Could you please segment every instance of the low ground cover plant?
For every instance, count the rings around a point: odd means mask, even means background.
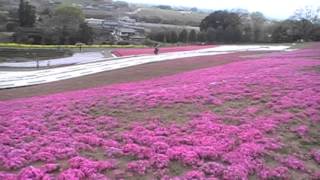
[[[245,61],[134,83],[123,84],[46,96],[0,102],[0,179],[178,179],[223,179],[228,180],[261,179],[320,179],[320,173],[320,113],[320,65],[318,47],[292,52],[274,54],[255,60]]]

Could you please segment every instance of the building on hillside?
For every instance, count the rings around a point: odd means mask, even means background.
[[[180,10],[182,11],[178,11],[179,13],[184,14],[192,14],[194,12],[190,11]]]
[[[103,19],[89,18],[90,19],[85,19],[85,21],[90,27],[95,28],[100,28],[102,27],[105,20]]]
[[[72,3],[72,6],[75,7],[79,8],[83,8],[83,5],[81,4],[76,3]]]
[[[118,27],[119,27],[119,22],[114,20],[109,20],[111,21],[104,21],[102,25],[102,27],[105,31],[112,32]]]
[[[144,33],[142,33],[132,28],[129,28],[119,27],[115,29],[113,33],[112,33],[115,39],[115,40],[120,41],[140,41],[138,42],[145,40],[146,37],[145,37]]]
[[[83,8],[85,10],[99,10],[99,8],[92,5],[88,5]]]
[[[123,16],[125,17],[121,17],[118,19],[120,22],[127,23],[136,23],[136,20],[131,18],[127,16]]]
[[[117,41],[130,40],[130,37],[135,36],[137,32],[134,29],[128,28],[119,27],[115,29],[113,33],[114,36]]]
[[[138,26],[134,25],[132,25],[122,24],[122,27],[129,28],[129,29],[133,29],[139,33],[141,34],[145,34],[145,28],[143,27]]]
[[[103,35],[110,34],[108,35],[113,37],[111,38],[113,39],[117,41],[139,41],[145,40],[145,28],[137,25],[135,20],[128,17],[123,17],[116,19],[112,19],[112,18],[107,20],[103,19],[99,19],[91,18],[85,20],[88,24],[88,25],[96,30],[100,34],[105,34]]]
[[[130,37],[130,40],[133,41],[137,42],[141,42],[145,41],[146,37],[145,35],[134,35]]]
[[[49,4],[53,6],[56,6],[62,4],[62,2],[61,1],[53,0],[49,0]]]
[[[102,4],[98,6],[100,10],[111,11],[115,9],[117,7],[111,4]]]

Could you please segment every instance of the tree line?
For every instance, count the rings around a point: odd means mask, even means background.
[[[272,43],[270,42],[280,43],[302,41],[320,41],[320,22],[319,17],[320,9],[316,10],[309,7],[297,10],[293,16],[286,20],[282,21],[275,21],[267,19],[262,13],[258,12],[249,13],[248,11],[244,10],[222,11],[215,11],[202,20],[200,24],[200,33],[194,30],[190,31],[184,30],[179,32],[175,31],[166,31],[151,33],[150,38],[156,41],[170,43],[185,42],[207,42],[230,43]]]
[[[53,10],[47,8],[40,12],[37,18],[36,8],[29,3],[28,1],[20,0],[20,3],[18,11],[19,27],[13,29],[17,30],[16,31],[15,36],[16,41],[27,43],[46,44],[74,44],[80,42],[88,44],[93,41],[94,34],[92,29],[85,22],[85,17],[81,9],[71,6],[60,6]],[[38,35],[33,35],[31,41],[29,36],[25,36],[31,31],[38,33]]]
[[[319,17],[320,9],[313,9],[307,6],[306,8],[298,10],[296,12],[293,16],[286,20],[282,21],[273,21],[266,18],[262,13],[258,12],[250,13],[244,10],[232,11],[216,11],[212,13],[203,20],[200,25],[201,32],[206,33],[206,41],[211,42],[225,42],[229,43],[240,42],[255,42],[259,43],[268,42],[273,42],[280,43],[302,41],[320,41],[320,22]]]
[[[150,39],[155,41],[167,43],[178,43],[178,42],[182,43],[195,42],[199,41],[199,33],[195,30],[191,30],[189,31],[185,29],[181,30],[183,31],[173,31],[175,30],[167,31],[154,32],[149,35],[149,37]]]
[[[320,41],[320,22],[319,18],[320,8],[316,9],[309,7],[297,10],[289,19],[281,21],[276,21],[268,19],[261,12],[255,12],[251,13],[245,10],[219,11],[215,11],[203,19],[199,26],[201,30],[188,30],[184,29],[180,31],[172,30],[168,31],[152,32],[147,36],[151,39],[159,42],[172,43],[206,42],[223,43],[269,43],[273,42],[277,43],[303,41]],[[45,9],[39,12],[28,1],[20,0],[19,8],[16,15],[19,20],[19,24],[15,25],[10,23],[6,26],[9,31],[16,31],[15,36],[17,42],[44,44],[73,44],[80,42],[88,44],[92,43],[95,36],[93,30],[85,22],[85,17],[81,9],[70,6],[60,6],[54,9]],[[32,37],[31,43],[28,36],[24,36],[29,27],[37,30],[38,35],[32,35],[40,37]]]

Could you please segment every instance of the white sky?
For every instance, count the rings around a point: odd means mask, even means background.
[[[260,11],[268,17],[279,19],[285,19],[289,17],[293,14],[296,9],[302,8],[306,6],[320,7],[320,0],[124,0],[130,2],[137,3],[169,5],[191,7],[196,7],[200,8],[209,9],[219,10],[240,8],[249,10],[251,12],[256,11]]]

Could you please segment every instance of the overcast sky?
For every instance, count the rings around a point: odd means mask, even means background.
[[[293,14],[295,10],[307,6],[320,7],[320,0],[125,0],[128,2],[154,4],[172,5],[176,6],[195,7],[209,9],[229,9],[240,8],[249,10],[251,12],[256,11],[260,11],[268,17],[279,19],[285,19],[289,17]]]

